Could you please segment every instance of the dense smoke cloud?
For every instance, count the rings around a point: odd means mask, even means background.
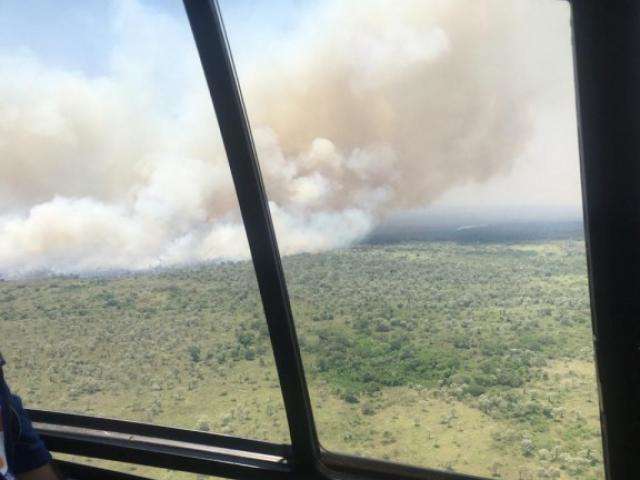
[[[568,39],[543,36],[550,16],[509,0],[331,2],[315,11],[283,44],[273,44],[268,52],[255,52],[255,63],[243,69],[242,81],[281,248],[284,254],[333,248],[356,240],[392,211],[425,205],[453,187],[472,181],[481,182],[508,170],[532,137],[535,101],[540,91],[553,86],[542,70],[563,61],[548,46]],[[62,70],[27,52],[0,51],[0,149],[0,274],[9,276],[44,271],[63,273],[116,269],[132,269],[247,256],[248,249],[222,144],[186,21],[152,11],[133,2],[119,2],[111,22],[116,41],[104,74]]]

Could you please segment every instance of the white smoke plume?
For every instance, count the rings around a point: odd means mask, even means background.
[[[365,2],[331,1],[315,9],[293,34],[265,51],[255,52],[255,63],[241,67],[241,79],[281,250],[285,254],[334,248],[358,240],[378,221],[393,211],[426,205],[456,185],[484,181],[508,170],[530,141],[537,97],[554,83],[545,71],[566,60],[552,46],[567,41],[568,18],[546,2],[516,2],[512,0],[374,0]],[[54,67],[28,51],[0,51],[0,275],[13,276],[41,271],[64,273],[116,269],[137,269],[229,258],[247,258],[248,250],[226,158],[186,18],[175,19],[132,1],[117,2],[111,24],[116,40],[103,73],[93,75]]]

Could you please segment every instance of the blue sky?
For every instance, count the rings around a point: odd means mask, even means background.
[[[103,73],[106,64],[105,60],[115,41],[111,20],[120,1],[90,0],[59,0],[53,1],[31,0],[1,0],[0,5],[0,50],[28,49],[47,64],[63,69],[80,70],[90,75]],[[281,38],[294,29],[300,16],[313,5],[314,1],[286,0],[257,1],[253,0],[220,0],[227,29],[232,38],[234,54],[238,62],[247,61],[254,53],[251,48],[257,45],[262,45]],[[178,0],[142,0],[142,5],[180,20],[187,27],[187,20],[182,2]],[[233,40],[243,38],[242,42]]]

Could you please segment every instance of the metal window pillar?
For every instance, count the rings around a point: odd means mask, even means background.
[[[588,251],[592,312],[600,393],[605,465],[608,480],[640,479],[640,153],[640,3],[636,0],[573,0],[572,5],[576,82],[577,92],[585,223]]]
[[[301,471],[313,471],[319,456],[319,448],[291,310],[282,267],[267,200],[253,141],[227,41],[219,7],[214,0],[184,0],[185,6],[213,103],[227,155],[252,256],[270,335],[290,430],[294,465]]]

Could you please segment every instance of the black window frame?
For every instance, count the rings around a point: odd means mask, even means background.
[[[237,479],[281,479],[314,478],[326,480],[345,479],[472,480],[480,477],[345,455],[323,450],[318,440],[280,257],[254,146],[219,7],[215,0],[183,0],[223,138],[250,247],[275,358],[291,436],[291,446],[140,423],[39,410],[28,411],[41,435],[52,451]],[[640,479],[640,224],[640,2],[633,0],[571,0],[582,187],[590,294],[604,450],[605,474],[608,480]],[[106,471],[70,462],[60,462],[61,467],[78,478],[105,478]],[[114,478],[139,478],[111,472]]]

